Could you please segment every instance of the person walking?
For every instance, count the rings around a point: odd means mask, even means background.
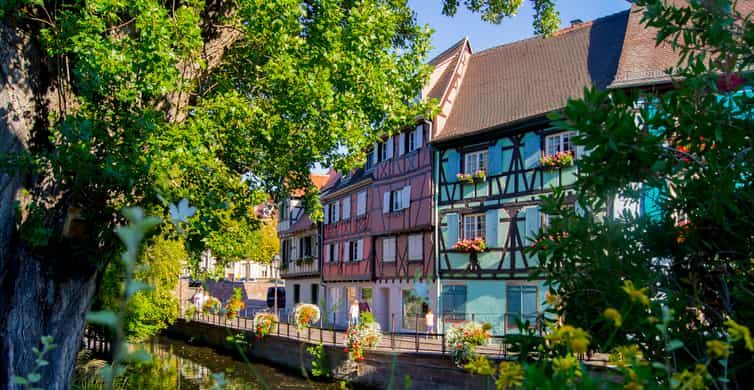
[[[427,312],[425,315],[425,321],[427,332],[430,335],[428,336],[434,338],[434,328],[435,316],[430,308]]]
[[[358,299],[354,299],[354,300],[349,310],[350,315],[349,318],[349,327],[358,325],[360,313],[359,303]]]

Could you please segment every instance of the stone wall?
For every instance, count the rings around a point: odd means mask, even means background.
[[[443,390],[495,388],[493,383],[484,383],[487,378],[472,375],[463,370],[456,368],[448,357],[433,354],[399,353],[389,353],[373,351],[366,351],[364,360],[358,364],[351,363],[342,347],[325,346],[331,366],[339,379],[346,379],[360,387],[386,389],[392,381],[394,389],[403,389],[406,376],[411,377],[411,390]],[[312,344],[275,336],[269,336],[257,341],[250,332],[247,337],[251,344],[245,353],[251,359],[290,369],[300,369],[302,362],[307,370],[311,369],[311,357],[305,349]],[[179,320],[165,332],[168,336],[207,345],[226,352],[236,354],[238,350],[225,339],[234,331],[227,328],[201,323]]]

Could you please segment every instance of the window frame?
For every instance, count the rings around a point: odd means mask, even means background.
[[[572,140],[576,135],[576,131],[560,131],[545,135],[544,140],[544,148],[543,155],[546,157],[550,157],[555,155],[560,152],[569,151],[573,153],[575,158],[576,149],[573,144]],[[551,145],[551,140],[557,139],[557,146],[556,150],[552,150]],[[566,150],[566,146],[568,147]]]
[[[419,233],[417,234],[411,234],[407,236],[408,258],[408,262],[422,262],[424,259],[424,233]],[[412,257],[411,242],[412,244],[412,237],[419,237],[419,258]]]
[[[463,170],[464,174],[471,175],[475,174],[478,171],[482,171],[487,172],[488,168],[488,160],[489,158],[487,149],[480,149],[482,150],[470,151],[464,153],[464,168]],[[472,165],[471,162],[473,162],[474,169],[469,169]],[[484,164],[480,164],[481,161]],[[482,155],[484,157],[482,160]]]
[[[440,293],[441,300],[442,318],[444,322],[460,322],[466,320],[466,305],[468,301],[468,287],[464,284],[447,284],[442,287],[442,291]],[[446,310],[446,303],[449,296],[452,297],[463,297],[463,303],[460,305],[463,311],[456,311],[455,298],[449,306],[454,310],[450,311]],[[464,294],[456,293],[450,294],[446,292],[446,289],[451,291],[458,290],[462,290]]]
[[[466,239],[485,238],[486,228],[486,213],[475,213],[473,214],[469,214],[463,215],[462,221],[462,239]],[[474,219],[474,230],[476,234],[470,237],[467,234],[467,219]],[[482,221],[481,226],[480,225],[480,220]]]
[[[389,237],[382,237],[382,263],[395,263],[396,261],[397,253],[396,255],[397,249],[397,240],[395,236]],[[387,243],[392,241],[392,259],[386,259],[386,252],[385,248],[388,247]]]
[[[530,320],[530,326],[535,327],[540,308],[540,304],[538,300],[539,294],[539,286],[535,284],[523,283],[507,284],[505,291],[506,302],[504,324],[506,330],[518,329],[515,319],[520,317],[523,321]],[[520,310],[514,318],[509,307],[511,300],[509,296],[514,289],[518,289],[519,297],[519,306]],[[524,302],[525,292],[531,293],[533,289],[534,301],[534,313],[524,313]]]
[[[356,201],[357,205],[356,210],[356,218],[362,217],[366,215],[367,214],[368,200],[367,190],[357,191]],[[359,213],[360,209],[359,207],[360,203],[361,194],[363,194],[363,208],[361,213]]]
[[[348,243],[349,247],[348,260],[350,262],[355,262],[360,261],[358,250],[359,250],[359,240],[349,240]]]
[[[405,208],[403,204],[403,193],[404,189],[403,188],[396,190],[390,191],[390,211],[395,212],[403,210]]]

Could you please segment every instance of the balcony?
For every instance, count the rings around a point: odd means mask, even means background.
[[[281,266],[281,278],[287,278],[296,276],[315,275],[319,274],[319,263],[317,258],[307,258],[310,260],[300,259],[291,260]]]

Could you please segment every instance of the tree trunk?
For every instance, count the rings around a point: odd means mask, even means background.
[[[29,179],[20,173],[0,171],[0,388],[13,389],[12,379],[14,375],[25,376],[35,371],[36,363],[32,348],[41,348],[41,336],[52,336],[57,347],[44,357],[50,363],[38,371],[42,378],[38,386],[51,389],[68,388],[77,352],[80,348],[85,322],[85,315],[91,303],[98,281],[99,271],[95,266],[84,261],[76,262],[65,249],[47,250],[42,254],[31,253],[25,249],[18,239],[16,222],[18,209],[15,202],[21,199],[20,190]],[[47,113],[57,107],[54,97],[55,92],[40,61],[42,54],[31,34],[13,26],[4,20],[0,22],[0,155],[18,153],[33,147],[36,137],[46,137]]]

